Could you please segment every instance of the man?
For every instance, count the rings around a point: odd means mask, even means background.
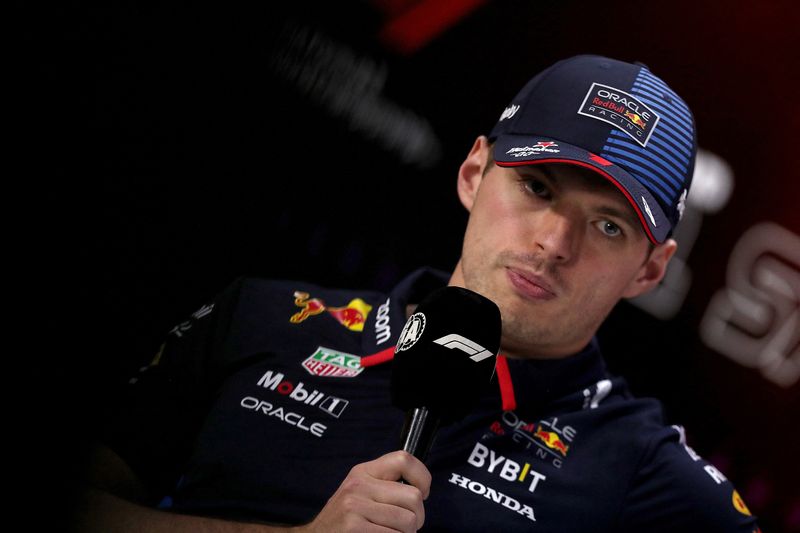
[[[644,66],[596,56],[580,56],[559,62],[532,79],[506,108],[489,137],[479,136],[458,171],[458,196],[470,214],[461,258],[450,276],[423,268],[405,280],[390,294],[326,289],[309,283],[243,279],[173,330],[155,360],[130,385],[126,400],[114,413],[95,456],[82,526],[96,531],[274,531],[296,526],[299,531],[661,531],[758,531],[755,521],[725,476],[687,447],[681,427],[664,425],[657,402],[632,398],[623,380],[607,375],[594,334],[618,300],[643,294],[658,284],[677,245],[669,237],[680,218],[692,175],[696,147],[694,123],[686,103]],[[470,288],[498,304],[503,324],[496,385],[465,420],[441,430],[425,464],[396,448],[404,415],[389,402],[390,359],[403,323],[421,298],[444,283]]]

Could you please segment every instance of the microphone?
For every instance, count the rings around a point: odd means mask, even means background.
[[[422,301],[406,323],[396,345],[391,378],[391,399],[395,406],[406,411],[406,419],[401,435],[401,448],[424,462],[440,424],[449,424],[462,419],[475,407],[482,392],[489,386],[500,344],[501,328],[501,314],[496,304],[478,293],[459,287],[444,287],[431,293]]]

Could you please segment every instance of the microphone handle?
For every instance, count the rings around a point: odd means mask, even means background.
[[[426,458],[440,423],[440,418],[432,413],[425,407],[418,407],[407,411],[404,426],[401,435],[401,448],[415,457],[424,462]]]

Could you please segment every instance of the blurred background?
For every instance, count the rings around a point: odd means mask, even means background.
[[[562,58],[586,52],[645,63],[684,97],[696,115],[701,152],[684,222],[677,236],[681,248],[662,287],[646,298],[620,304],[599,334],[611,371],[626,376],[636,394],[661,398],[670,423],[685,425],[688,443],[730,477],[765,531],[800,531],[800,491],[797,487],[800,407],[800,113],[796,95],[800,79],[800,8],[794,0],[692,2],[457,0],[355,0],[322,3],[297,0],[245,8],[193,2],[81,2],[36,11],[22,30],[19,82],[22,144],[30,203],[20,224],[33,232],[22,255],[34,265],[33,332],[22,357],[35,392],[23,398],[23,435],[47,448],[27,462],[29,501],[42,490],[62,503],[101,408],[140,366],[149,362],[165,334],[239,275],[308,280],[324,285],[385,290],[422,263],[451,271],[457,260],[467,217],[455,194],[456,170],[477,135],[487,134],[518,89],[536,72]]]

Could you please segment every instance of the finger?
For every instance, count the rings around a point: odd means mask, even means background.
[[[393,506],[407,510],[413,513],[417,518],[417,528],[420,528],[424,522],[425,514],[422,492],[416,486],[402,484],[392,481],[374,480],[369,487],[370,491],[369,497],[376,502]]]
[[[366,501],[372,501],[406,509],[420,517],[420,521],[424,521],[423,492],[415,486],[377,478],[369,474],[366,470],[366,464],[356,466],[342,483],[337,493],[342,495],[348,506],[352,506],[354,511],[359,511],[355,507]],[[382,471],[379,466],[372,465]]]
[[[391,481],[397,481],[401,478],[421,491],[424,500],[428,498],[431,481],[431,474],[421,461],[405,451],[395,451],[384,455],[375,460],[359,465],[363,467],[365,472],[374,478]]]
[[[374,525],[385,527],[395,531],[408,532],[412,533],[421,528],[424,522],[424,518],[405,508],[377,502],[373,502],[364,510],[363,517]]]

